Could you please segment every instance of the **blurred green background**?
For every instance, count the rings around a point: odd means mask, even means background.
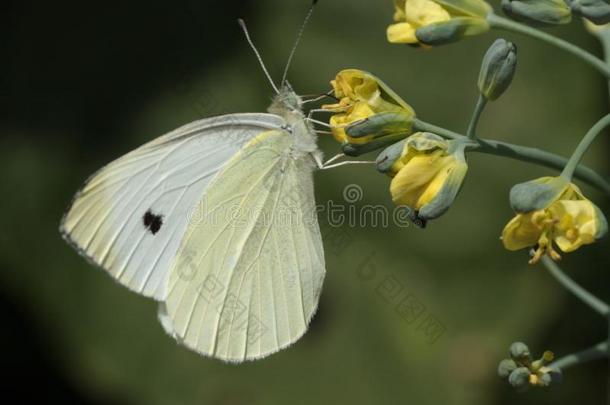
[[[502,228],[512,214],[506,196],[512,184],[553,172],[523,163],[482,155],[469,155],[470,171],[464,189],[451,211],[425,228],[324,227],[327,273],[319,310],[308,333],[293,346],[264,360],[236,366],[201,357],[181,347],[165,335],[156,318],[156,303],[123,289],[102,271],[92,268],[62,241],[57,229],[63,211],[82,182],[99,167],[143,143],[189,121],[216,114],[264,110],[273,94],[235,22],[243,16],[274,77],[278,79],[309,2],[270,0],[231,2],[177,0],[170,2],[10,1],[2,2],[0,84],[0,183],[2,190],[0,223],[1,381],[4,395],[92,403],[147,404],[310,404],[314,403],[389,404],[542,404],[605,403],[609,366],[603,360],[567,371],[563,385],[518,396],[496,377],[496,367],[513,341],[524,340],[537,355],[547,348],[561,355],[592,345],[608,336],[605,321],[560,288],[542,267],[528,267],[526,254],[505,252],[498,238]],[[427,51],[387,44],[384,31],[392,15],[392,2],[356,2],[348,0],[322,0],[307,30],[290,72],[291,83],[301,95],[328,91],[328,82],[341,68],[354,67],[374,72],[410,103],[422,119],[460,131],[466,128],[476,97],[476,81],[481,57],[498,32]],[[519,67],[513,85],[504,97],[489,106],[479,130],[485,136],[543,148],[567,156],[587,129],[608,110],[606,83],[594,70],[558,50],[520,36],[505,35],[519,46]],[[363,188],[363,198],[354,205],[381,204],[391,208],[388,179],[367,166],[341,168],[316,174],[317,202],[341,201],[344,188],[353,183]],[[610,299],[608,240],[566,256],[562,264],[568,273],[600,297]],[[383,293],[388,282],[402,286],[402,293],[424,309],[421,320],[406,320],[397,313],[395,302]],[[551,32],[598,54],[601,48],[576,19],[572,24]],[[586,158],[588,165],[608,174],[608,139],[601,138]],[[425,315],[444,331],[433,340],[420,322]],[[583,190],[607,211],[607,199],[586,185]],[[328,157],[337,152],[337,145],[327,137],[319,140]]]

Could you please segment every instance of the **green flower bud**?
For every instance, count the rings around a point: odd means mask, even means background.
[[[489,100],[495,100],[501,96],[511,84],[516,68],[517,60],[516,45],[503,39],[497,39],[488,50],[483,59],[478,81],[478,87],[481,94]]]
[[[505,359],[501,361],[498,367],[498,375],[502,378],[508,377],[508,383],[518,390],[523,391],[531,387],[546,387],[552,384],[560,382],[562,378],[561,370],[547,365],[554,359],[553,353],[549,351],[545,351],[540,359],[532,362],[530,352],[527,346],[521,342],[516,342],[511,345],[509,352],[512,359]]]
[[[518,367],[515,361],[511,359],[505,359],[500,362],[500,363],[498,367],[498,375],[502,378],[506,378]]]
[[[353,122],[346,126],[345,131],[348,136],[354,138],[360,138],[366,136],[373,136],[377,137],[394,134],[398,134],[402,133],[406,136],[411,133],[415,115],[398,112],[381,112],[373,115],[361,120]]]
[[[549,386],[552,382],[552,378],[551,374],[547,373],[544,373],[540,378],[540,385],[543,386]]]
[[[544,177],[515,185],[510,192],[510,204],[514,211],[518,213],[526,213],[543,209],[547,207],[553,202],[557,200],[566,190],[570,186],[570,182],[561,176],[556,177]]]
[[[549,370],[543,375],[542,379],[546,386],[553,384],[557,384],[562,382],[563,378],[563,375],[561,370],[557,368],[549,368]]]
[[[376,166],[378,171],[382,173],[391,173],[394,165],[402,156],[406,139],[392,145],[387,148],[377,157],[376,162]]]
[[[400,134],[388,135],[379,137],[372,140],[367,143],[360,144],[356,144],[348,143],[342,145],[342,152],[346,155],[355,157],[379,149],[386,147],[392,144],[400,141],[404,139],[407,134]]]
[[[423,26],[417,29],[415,34],[418,40],[424,44],[434,46],[447,44],[455,42],[465,37],[481,34],[489,30],[489,25],[484,18],[474,17],[457,17],[450,20]]]
[[[602,0],[567,0],[573,13],[580,15],[597,25],[602,25],[610,22],[610,4],[609,4]]]
[[[563,0],[502,0],[502,8],[506,15],[515,20],[523,22],[531,25],[540,26],[566,24],[571,21],[571,10]]]
[[[531,355],[529,349],[527,345],[521,342],[516,342],[511,345],[509,351],[511,358],[521,364],[525,364],[522,362],[529,362]]]
[[[531,374],[530,370],[526,367],[519,367],[510,373],[508,380],[511,385],[515,388],[520,389],[525,389],[529,387],[529,379]]]

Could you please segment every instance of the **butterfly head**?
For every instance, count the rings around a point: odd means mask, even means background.
[[[289,112],[294,113],[302,114],[302,106],[303,102],[300,96],[296,94],[288,82],[285,81],[277,94],[274,98],[272,103],[268,109],[269,113],[277,114],[282,116]]]

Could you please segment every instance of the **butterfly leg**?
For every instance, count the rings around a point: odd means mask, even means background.
[[[332,163],[346,156],[342,153],[334,156],[327,161],[322,163],[319,157],[314,157],[319,169],[322,170],[330,169],[346,165],[355,164],[375,164],[375,161],[346,161],[338,163]]]
[[[322,112],[331,113],[335,113],[335,111],[321,108],[317,109],[313,109],[309,110],[308,117],[310,120],[314,113],[324,113]]]
[[[333,128],[332,126],[322,121],[317,120],[309,117],[308,117],[305,119],[309,121],[312,123],[323,126],[324,127],[331,129]]]
[[[319,153],[313,153],[311,154],[317,166],[320,170],[324,168],[324,163],[322,160],[322,155]]]
[[[324,165],[321,169],[321,170],[325,170],[343,166],[347,165],[360,164],[374,164],[377,162],[373,161],[346,161],[338,163],[329,165]]]
[[[345,157],[345,154],[341,153],[340,153],[331,158],[322,165],[325,166],[330,164],[341,158]]]
[[[319,101],[325,98],[331,98],[337,101],[339,101],[339,99],[334,96],[333,93],[334,92],[332,89],[326,93],[319,95],[301,95],[300,97],[303,99],[310,98],[306,100],[301,101],[303,105],[308,103],[315,102]]]

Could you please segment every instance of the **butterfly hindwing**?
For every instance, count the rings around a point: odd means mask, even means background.
[[[294,342],[305,332],[316,309],[325,271],[322,242],[316,214],[313,190],[313,161],[310,154],[295,158],[291,154],[292,136],[282,129],[260,134],[234,156],[210,185],[201,203],[202,216],[190,222],[171,271],[167,299],[160,309],[160,317],[166,330],[185,345],[205,355],[236,362],[264,357]]]

